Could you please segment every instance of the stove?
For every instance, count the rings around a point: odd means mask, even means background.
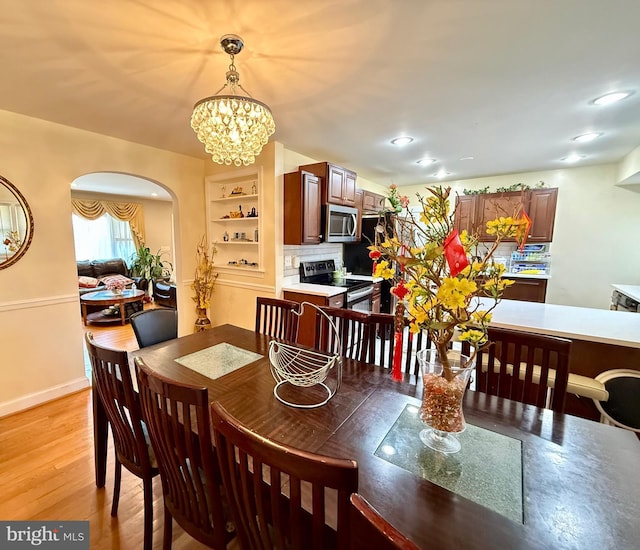
[[[300,282],[346,288],[346,308],[353,309],[370,312],[372,307],[373,286],[373,282],[346,278],[334,279],[333,273],[336,269],[334,260],[320,260],[322,261],[304,262],[300,262]]]

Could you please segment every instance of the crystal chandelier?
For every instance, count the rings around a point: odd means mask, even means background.
[[[234,56],[241,52],[244,44],[240,36],[229,34],[222,37],[220,42],[223,50],[230,56],[231,62],[226,77],[226,84],[213,96],[202,99],[195,104],[191,120],[191,125],[200,141],[205,145],[205,149],[216,163],[239,166],[252,164],[275,130],[275,126],[271,111],[267,105],[254,99],[250,95],[239,83],[239,75],[234,64]]]

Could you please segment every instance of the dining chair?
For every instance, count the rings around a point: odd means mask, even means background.
[[[370,345],[371,336],[369,326],[369,314],[352,309],[328,307],[323,307],[316,311],[314,348],[325,353],[335,354],[361,361],[365,361]]]
[[[418,546],[412,542],[379,514],[366,499],[357,493],[350,495],[350,550],[419,550]]]
[[[151,370],[140,357],[135,357],[135,364],[142,409],[159,467],[163,490],[164,516],[163,549],[171,548],[172,532],[172,519],[176,521],[187,533],[200,542],[212,548],[222,550],[235,535],[235,529],[229,519],[217,459],[212,447],[207,389],[178,383]]]
[[[226,492],[229,497],[241,547],[255,549],[289,548],[295,550],[330,548],[347,549],[349,544],[349,496],[358,488],[358,467],[356,461],[325,456],[301,450],[271,440],[249,429],[228,413],[218,401],[211,404],[211,413],[216,449]]]
[[[607,399],[592,399],[601,415],[600,422],[636,432],[640,435],[640,399],[640,371],[632,369],[612,369],[596,375],[595,380],[602,383],[608,395]]]
[[[475,390],[541,407],[546,407],[558,412],[563,412],[565,403],[569,373],[569,358],[572,340],[551,336],[493,327],[488,329],[488,337],[492,344],[476,356],[475,365]],[[468,346],[465,342],[462,353],[468,352]]]
[[[152,549],[153,521],[153,503],[152,480],[159,472],[156,459],[147,434],[138,397],[133,387],[127,352],[122,350],[115,350],[103,347],[95,343],[91,332],[86,332],[85,337],[86,345],[92,368],[93,384],[106,413],[113,436],[115,452],[115,470],[114,491],[111,512],[111,516],[117,516],[121,482],[121,471],[122,465],[134,475],[140,478],[143,483],[144,509],[144,549],[148,550]]]
[[[276,338],[292,341],[296,341],[298,331],[300,304],[290,300],[262,297],[257,297],[256,302],[255,332]]]
[[[389,369],[393,368],[393,359],[396,346],[395,339],[395,316],[391,314],[379,313],[381,314],[370,314],[370,323],[374,323],[378,326],[374,331],[377,338],[371,346],[375,346],[375,351],[368,357],[373,357],[375,361],[367,361]],[[427,330],[422,330],[413,334],[409,329],[409,319],[405,318],[402,336],[401,361],[401,370],[408,374],[418,375],[420,368],[416,353],[422,349],[433,347]]]
[[[158,343],[177,338],[178,325],[177,314],[177,310],[166,308],[156,308],[138,312],[130,317],[130,321],[137,341],[140,348],[147,347]]]

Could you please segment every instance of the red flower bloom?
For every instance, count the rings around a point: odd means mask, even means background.
[[[392,288],[391,292],[401,300],[410,292],[408,288],[405,287],[404,282],[405,281],[401,281],[397,286]]]
[[[374,260],[374,261],[379,259],[381,257],[381,253],[380,252],[376,250],[373,250],[369,252],[369,255],[370,259]]]

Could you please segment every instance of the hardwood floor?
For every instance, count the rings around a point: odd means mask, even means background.
[[[108,473],[105,488],[99,489],[95,486],[91,402],[91,390],[83,391],[20,413],[0,419],[0,484],[2,495],[0,499],[0,519],[5,520],[90,520],[90,549],[120,549],[125,550],[142,548],[143,536],[143,498],[141,481],[123,468],[118,517],[110,517],[113,488],[113,443],[110,436]],[[131,326],[100,327],[92,325],[86,328],[94,333],[95,340],[103,345],[132,351],[138,347]],[[161,480],[157,477],[154,481],[154,549],[162,549],[163,512]],[[206,548],[186,534],[174,521],[173,526],[173,548],[178,550]],[[237,546],[232,542],[228,548]]]

